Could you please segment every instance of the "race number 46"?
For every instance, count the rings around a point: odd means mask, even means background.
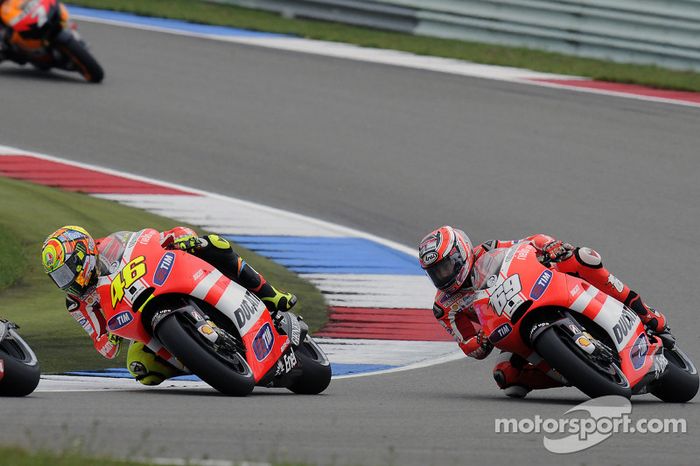
[[[490,304],[498,315],[505,314],[509,317],[511,317],[513,312],[523,301],[519,294],[522,289],[518,273],[509,277],[500,284],[494,291],[490,298]]]
[[[112,307],[114,307],[124,298],[125,290],[132,286],[132,284],[147,274],[147,269],[144,256],[139,256],[124,266],[120,272],[111,283],[111,295]]]

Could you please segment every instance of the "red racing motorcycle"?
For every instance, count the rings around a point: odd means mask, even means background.
[[[70,20],[68,12],[64,5],[57,0],[6,0],[0,8],[0,17],[7,30],[5,39],[8,49],[6,57],[20,64],[29,63],[39,69],[46,70],[53,68],[79,72],[88,82],[99,83],[104,79],[104,72],[101,66],[92,55],[77,31],[77,26]]]
[[[495,347],[519,355],[562,382],[576,387],[589,396],[620,395],[628,398],[634,394],[652,393],[663,401],[684,402],[691,400],[697,393],[699,384],[698,373],[694,364],[678,346],[670,334],[657,335],[647,331],[635,312],[581,279],[552,270],[540,263],[535,248],[525,242],[509,248],[496,249],[483,255],[474,265],[474,284],[477,289],[473,304],[480,325]]]
[[[308,327],[302,319],[290,312],[280,312],[273,317],[261,300],[201,259],[184,251],[162,249],[159,232],[153,229],[145,229],[136,233],[120,232],[109,236],[117,246],[110,246],[100,257],[101,268],[107,267],[108,275],[100,276],[97,287],[109,332],[130,340],[140,341],[166,360],[196,375],[223,394],[245,396],[256,386],[283,387],[300,394],[318,394],[327,388],[331,379],[331,367],[326,355],[309,334]]]

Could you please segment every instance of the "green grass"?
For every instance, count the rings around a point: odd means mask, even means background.
[[[59,372],[78,369],[93,369],[123,366],[126,350],[115,360],[106,360],[94,350],[90,338],[66,311],[64,295],[43,272],[40,257],[41,246],[46,236],[62,225],[73,224],[84,226],[95,238],[120,230],[136,231],[148,227],[165,230],[181,223],[174,220],[161,217],[116,203],[77,193],[68,192],[0,177],[0,265],[0,284],[4,285],[0,295],[0,316],[14,321],[21,326],[21,332],[36,352],[44,372]],[[299,298],[298,310],[314,330],[325,322],[327,309],[322,296],[312,285],[284,268],[235,244],[235,249],[273,284],[296,293]]]
[[[97,465],[102,466],[154,466],[157,464],[162,465],[165,463],[152,463],[147,461],[139,462],[127,460],[119,460],[101,456],[89,455],[75,451],[69,450],[61,452],[54,452],[44,451],[30,452],[24,449],[17,447],[4,447],[0,446],[0,466],[93,466]],[[274,461],[270,464],[274,466],[306,466],[306,463],[286,462],[280,462]],[[193,464],[201,464],[194,461]]]
[[[79,466],[83,465],[118,466],[148,466],[148,463],[139,463],[128,461],[121,461],[104,458],[90,457],[77,453],[71,452],[53,453],[44,451],[31,453],[26,450],[15,447],[0,447],[0,466]]]
[[[193,22],[227,26],[263,31],[291,34],[314,39],[343,42],[372,47],[401,50],[423,55],[430,55],[460,59],[479,63],[519,67],[546,72],[584,76],[600,80],[638,84],[667,89],[700,91],[700,73],[670,70],[654,66],[622,64],[521,48],[498,46],[390,32],[330,22],[284,18],[272,13],[197,0],[70,0],[72,4],[96,8],[136,13],[142,15],[185,20]]]

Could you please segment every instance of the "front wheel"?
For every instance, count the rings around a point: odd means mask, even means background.
[[[684,403],[694,398],[698,391],[700,383],[697,370],[692,362],[684,352],[676,347],[671,350],[664,348],[663,353],[668,362],[667,366],[661,378],[650,385],[649,390],[653,395],[666,402]]]
[[[93,83],[100,83],[104,78],[104,71],[101,66],[88,50],[84,44],[79,41],[71,34],[64,31],[58,36],[55,46],[77,69],[86,81]]]
[[[229,346],[216,347],[210,341],[200,334],[191,322],[178,314],[172,314],[161,321],[155,331],[156,336],[166,349],[189,369],[194,374],[223,394],[238,396],[245,396],[252,392],[255,385],[253,373],[242,354]]]
[[[331,365],[322,349],[315,343],[311,337],[308,336],[298,347],[294,349],[294,353],[300,363],[302,373],[289,388],[292,392],[299,394],[318,394],[324,391],[330,383],[332,375]]]
[[[631,389],[628,381],[615,361],[606,363],[591,360],[588,354],[579,349],[569,336],[561,334],[556,326],[550,326],[541,333],[534,341],[534,347],[537,353],[569,382],[591,398],[609,395],[616,395],[631,398]]]
[[[16,332],[12,332],[10,337],[0,341],[0,364],[2,364],[2,376],[0,379],[0,396],[8,396],[19,397],[28,395],[34,391],[38,385],[40,378],[40,370],[38,362],[33,352],[26,342],[16,333]]]

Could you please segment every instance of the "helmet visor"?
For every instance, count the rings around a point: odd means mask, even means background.
[[[463,266],[462,260],[460,260],[461,256],[458,252],[452,254],[425,270],[436,288],[443,289],[448,287],[453,284],[457,276],[460,272]]]
[[[64,263],[61,267],[49,273],[49,275],[54,282],[60,289],[65,290],[72,282],[75,278],[75,273],[71,268],[68,263]]]

